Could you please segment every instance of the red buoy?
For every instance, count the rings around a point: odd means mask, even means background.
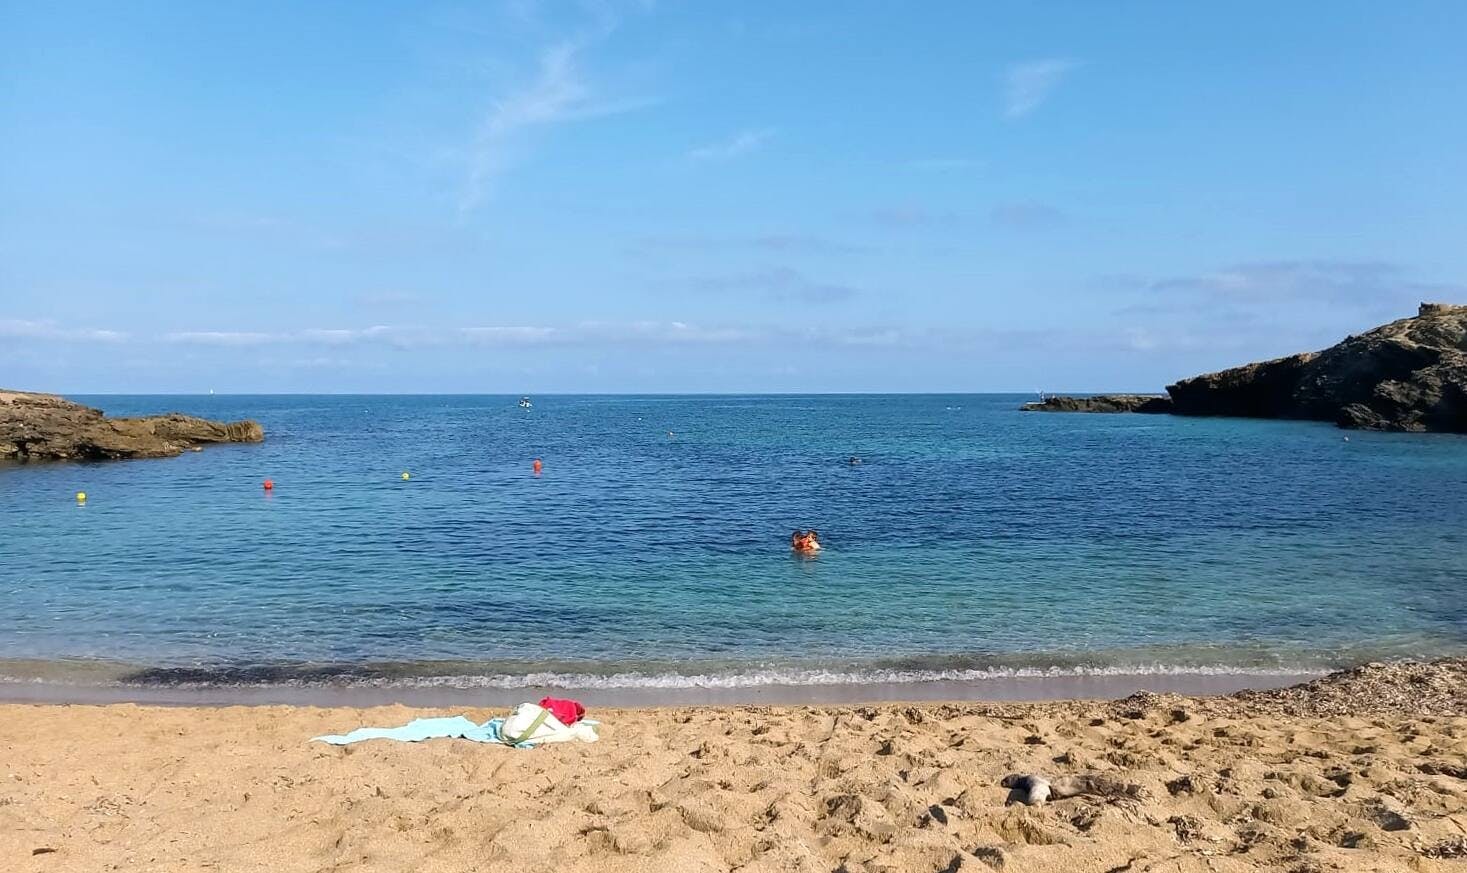
[[[541,459],[535,458],[532,464],[533,473],[537,475],[541,474],[543,466]]]
[[[274,486],[273,480],[266,478],[263,483],[263,489],[267,491],[273,490]]]

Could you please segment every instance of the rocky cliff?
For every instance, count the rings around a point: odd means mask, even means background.
[[[1422,304],[1416,317],[1398,320],[1346,340],[1325,350],[1257,363],[1186,379],[1167,387],[1176,414],[1215,415],[1330,420],[1344,427],[1382,430],[1467,432],[1467,305]]]
[[[108,418],[100,411],[52,395],[0,390],[0,460],[90,460],[168,457],[206,443],[263,441],[263,428],[254,421],[220,423],[174,413],[140,418]]]

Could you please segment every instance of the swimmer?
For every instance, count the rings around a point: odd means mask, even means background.
[[[796,530],[791,537],[791,546],[794,551],[803,554],[812,554],[818,552],[822,548],[818,540],[818,535],[815,530],[801,532]]]
[[[863,463],[862,459],[858,456],[851,456],[848,461],[849,466],[855,466],[860,465]]]

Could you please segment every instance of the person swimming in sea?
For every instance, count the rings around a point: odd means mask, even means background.
[[[791,536],[791,547],[796,553],[809,555],[820,551],[822,547],[818,540],[818,532],[812,529],[807,531],[794,531]]]

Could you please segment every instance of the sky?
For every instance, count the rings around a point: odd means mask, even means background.
[[[1467,5],[1456,2],[931,2],[590,2],[40,3],[0,0],[0,386],[74,393],[384,392],[389,393],[1145,391],[1200,372],[1315,348],[1415,311],[1420,300],[1467,301]]]

